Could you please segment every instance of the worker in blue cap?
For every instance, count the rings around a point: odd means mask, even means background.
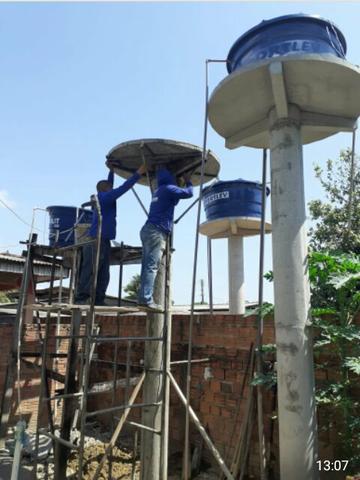
[[[150,311],[158,312],[163,310],[163,306],[154,303],[153,295],[155,279],[158,271],[162,256],[165,250],[167,240],[172,230],[173,225],[174,209],[180,199],[185,199],[193,197],[193,188],[190,179],[190,175],[183,175],[185,187],[181,189],[177,184],[176,180],[168,168],[163,167],[158,169],[156,176],[157,184],[157,188],[153,193],[147,221],[141,230],[140,235],[142,243],[142,253],[141,282],[138,301],[139,305]]]
[[[112,164],[108,162],[106,164],[110,170],[107,180],[102,180],[97,183],[97,194],[102,217],[102,222],[100,246],[100,251],[95,299],[95,305],[104,305],[106,290],[108,286],[110,278],[110,260],[111,240],[115,239],[116,235],[116,217],[117,213],[116,204],[118,198],[125,194],[128,190],[132,188],[147,168],[143,165],[129,178],[119,187],[113,189],[114,177],[114,172]],[[80,304],[85,304],[89,303],[91,291],[94,261],[96,253],[96,244],[94,243],[82,246],[82,255],[78,283],[76,292],[75,303]],[[95,240],[97,235],[98,225],[98,215],[95,208],[92,223],[87,235]]]

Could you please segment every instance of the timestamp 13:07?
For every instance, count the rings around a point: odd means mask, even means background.
[[[328,460],[319,460],[315,463],[317,463],[318,469],[320,471],[345,471],[348,465],[349,461],[347,460],[332,460],[334,461]]]

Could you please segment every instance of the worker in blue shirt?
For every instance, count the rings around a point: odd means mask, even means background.
[[[95,302],[96,305],[104,305],[104,301],[107,287],[110,279],[110,260],[111,240],[116,238],[116,200],[132,188],[146,170],[144,164],[128,179],[119,187],[113,189],[114,177],[114,172],[111,164],[107,164],[110,170],[107,180],[102,180],[97,183],[97,194],[102,217],[102,221],[100,251]],[[93,269],[96,251],[95,242],[87,245],[82,248],[82,256],[78,282],[75,300],[76,304],[85,304],[89,302],[91,292]],[[98,226],[98,216],[95,209],[93,219],[88,234],[91,238],[96,238]]]
[[[192,198],[193,194],[193,189],[189,174],[183,176],[185,183],[185,188],[177,187],[176,180],[169,170],[165,168],[162,168],[157,171],[157,188],[153,193],[147,222],[142,228],[140,234],[142,245],[142,253],[141,282],[139,296],[139,305],[153,311],[161,311],[163,307],[154,303],[153,296],[154,284],[162,256],[166,247],[166,243],[173,226],[174,209],[180,199]]]

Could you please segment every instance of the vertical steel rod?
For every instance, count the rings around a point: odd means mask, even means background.
[[[257,354],[256,369],[258,376],[263,373],[262,343],[263,341],[263,315],[262,311],[263,301],[263,286],[264,264],[265,230],[266,200],[267,161],[267,152],[264,148],[263,153],[262,178],[262,201],[260,237],[259,273],[258,296],[258,303],[257,330],[256,353]],[[264,426],[262,385],[257,385],[257,410],[258,428],[260,464],[260,470],[261,480],[267,480],[266,450],[266,446],[264,434]]]
[[[78,480],[82,480],[82,470],[84,458],[84,443],[86,419],[87,403],[87,398],[90,370],[91,343],[92,339],[91,337],[93,330],[95,315],[95,301],[97,282],[100,255],[102,228],[102,216],[98,198],[95,194],[96,209],[98,217],[98,224],[96,240],[95,259],[93,267],[92,289],[89,315],[86,320],[85,361],[83,372],[82,387],[83,396],[80,421],[80,436],[79,449]]]
[[[170,381],[167,372],[170,371],[171,353],[172,320],[171,305],[171,267],[173,236],[172,233],[167,242],[166,251],[166,262],[165,285],[165,319],[164,340],[163,349],[164,353],[163,372],[163,387],[164,391],[163,400],[162,442],[161,454],[162,456],[161,463],[161,480],[167,480],[168,476],[168,462],[169,440],[169,421],[170,399]]]
[[[348,230],[350,231],[352,227],[352,223],[353,201],[354,183],[355,161],[355,156],[356,132],[356,128],[354,128],[352,135],[352,149],[351,156],[350,177],[350,189],[349,193],[348,212]]]
[[[71,305],[74,301],[74,297],[75,297],[74,291],[76,288],[76,280],[77,268],[78,252],[78,248],[75,248],[72,255],[72,264],[70,276],[69,289],[69,302]]]
[[[122,303],[122,296],[123,276],[123,260],[124,244],[125,243],[121,242],[121,262],[119,268],[119,278],[118,297],[118,306],[120,307]]]
[[[188,358],[186,384],[186,403],[185,431],[184,454],[184,462],[183,469],[184,475],[184,480],[189,480],[189,438],[190,416],[190,397],[191,375],[192,342],[192,336],[194,316],[195,294],[196,286],[197,264],[199,237],[199,229],[201,210],[201,203],[203,188],[203,183],[207,151],[206,153],[207,137],[208,111],[208,59],[206,63],[205,73],[206,77],[205,100],[205,109],[204,130],[203,147],[201,168],[199,200],[198,205],[196,228],[193,269],[192,282],[191,310],[190,315],[188,341]]]
[[[208,275],[208,282],[209,300],[209,304],[210,314],[213,315],[213,284],[212,263],[212,247],[211,238],[207,236],[207,253]]]
[[[61,343],[61,339],[59,338],[60,334],[60,332],[61,314],[60,309],[57,314],[56,327],[56,331],[55,350],[56,354],[59,353]],[[64,269],[62,264],[61,263],[60,270],[60,280],[58,296],[58,303],[60,304],[62,301],[62,293],[63,283]],[[59,359],[55,357],[55,370],[58,371],[59,369]],[[57,412],[57,402],[55,402],[54,407],[54,417],[56,420]],[[58,387],[58,383],[59,382],[55,381],[55,391]]]
[[[132,342],[128,340],[127,344],[126,359],[126,378],[125,397],[125,404],[127,404],[129,399],[130,384],[131,364],[131,354]]]

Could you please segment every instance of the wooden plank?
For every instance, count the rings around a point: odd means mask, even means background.
[[[41,352],[21,352],[20,356],[22,357],[20,358],[40,358],[41,356]],[[47,356],[51,358],[66,358],[68,354],[64,353],[48,353]]]
[[[77,334],[79,336],[81,320],[81,312],[78,310],[74,310],[72,317],[71,328],[71,334],[75,336],[69,343],[68,358],[66,375],[64,393],[69,394],[76,393],[77,389],[76,377],[78,348],[78,341]],[[73,418],[76,407],[76,398],[72,397],[65,397],[63,405],[62,419],[60,431],[60,437],[65,442],[69,442]],[[66,478],[66,474],[67,462],[69,454],[69,447],[62,442],[57,442],[55,450],[55,480],[62,480]]]
[[[55,371],[50,369],[46,369],[46,376],[49,378],[64,384],[65,382],[65,376]],[[21,358],[21,361],[27,366],[34,369],[41,370],[41,365],[36,364],[30,361],[24,360],[26,359]]]

